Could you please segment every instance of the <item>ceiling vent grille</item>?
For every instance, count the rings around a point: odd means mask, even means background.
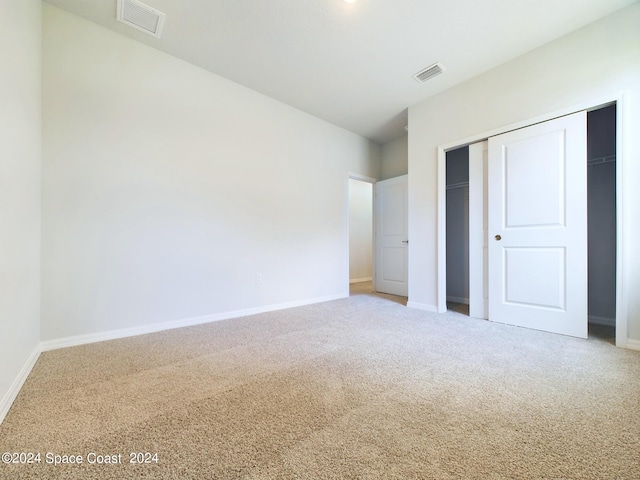
[[[413,78],[420,83],[424,83],[436,76],[444,72],[444,67],[440,63],[436,63],[428,67],[413,75]]]
[[[117,20],[148,34],[159,38],[164,22],[165,14],[137,0],[117,0]]]

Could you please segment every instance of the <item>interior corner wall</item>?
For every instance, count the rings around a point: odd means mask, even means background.
[[[368,182],[349,179],[349,276],[350,282],[356,280],[367,281],[372,279],[373,265],[373,184]]]
[[[41,0],[3,0],[0,4],[0,384],[0,422],[18,389],[16,382],[38,348],[40,332],[40,234],[41,122]]]
[[[366,139],[45,3],[43,7],[43,306],[42,339],[46,341],[294,303],[301,303],[348,295],[348,187],[348,172],[377,177],[380,173],[380,147]]]
[[[626,245],[640,245],[640,188],[630,188],[640,182],[640,105],[640,2],[634,4],[463,83],[425,101],[409,108],[409,199],[410,255],[409,302],[434,309],[437,304],[437,211],[438,147],[603,97],[624,94],[623,125],[618,125],[623,141],[623,151],[617,153],[624,158],[625,201],[622,221]],[[628,322],[628,338],[640,341],[640,301],[637,294],[640,289],[640,249],[627,249],[622,273],[624,294],[627,301],[622,307]]]
[[[408,173],[408,136],[404,134],[404,136],[386,143],[382,147],[381,175],[379,179],[384,180],[404,175]]]

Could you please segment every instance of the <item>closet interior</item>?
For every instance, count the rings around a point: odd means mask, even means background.
[[[587,136],[588,254],[588,309],[590,334],[615,338],[616,298],[616,106],[612,105],[587,113]]]
[[[469,147],[465,146],[460,148],[446,152],[446,272],[447,308],[468,315],[469,311]]]

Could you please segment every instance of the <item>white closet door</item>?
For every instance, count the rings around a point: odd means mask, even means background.
[[[587,334],[587,253],[586,113],[582,112],[489,138],[489,318],[493,321],[585,338]]]

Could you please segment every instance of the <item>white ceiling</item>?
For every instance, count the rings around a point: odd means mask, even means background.
[[[637,0],[361,0],[351,4],[341,0],[142,0],[147,4],[167,14],[160,40],[116,21],[116,0],[44,0],[49,3],[182,59],[382,144],[403,135],[407,119],[407,107],[632,3]],[[446,72],[424,84],[414,81],[412,75],[437,61],[444,65]]]

